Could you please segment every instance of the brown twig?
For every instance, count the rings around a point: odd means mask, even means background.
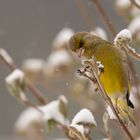
[[[140,11],[140,5],[134,0],[130,0],[131,4],[138,8]]]
[[[47,102],[45,98],[44,97],[34,85],[28,80],[26,80],[27,82],[27,86],[28,88],[31,92],[42,105],[45,105]],[[13,63],[15,62],[9,63],[4,56],[0,53],[0,61],[1,59],[3,63],[12,71],[16,69],[17,68],[15,64]]]
[[[96,26],[95,22],[92,20],[92,16],[88,11],[88,10],[85,5],[83,1],[84,0],[76,0],[77,4],[78,7],[85,21],[90,29],[94,29]]]
[[[41,113],[42,115],[43,113],[37,106],[33,104],[26,98],[25,100],[22,100],[22,103],[27,107],[31,107],[35,109]]]
[[[95,4],[96,7],[99,12],[100,15],[104,21],[103,23],[105,23],[113,36],[117,35],[116,34],[116,32],[115,28],[114,28],[112,23],[109,19],[105,11],[99,1],[100,0],[92,0],[93,4]]]
[[[118,114],[112,102],[112,101],[108,95],[103,87],[103,86],[98,76],[97,70],[98,68],[96,61],[93,59],[93,64],[89,61],[88,66],[90,66],[91,72],[94,77],[96,79],[96,83],[97,83],[99,89],[105,98],[106,103],[109,104],[109,105],[112,109],[116,117],[119,122],[120,126],[122,127],[126,134],[129,138],[130,140],[134,140],[133,136],[132,135],[121,119]],[[90,77],[90,78],[89,77],[85,72],[80,72],[80,74],[87,78],[88,78],[93,82],[94,85],[95,84],[95,80],[93,81],[92,79],[94,78]],[[94,64],[94,66],[92,65]]]

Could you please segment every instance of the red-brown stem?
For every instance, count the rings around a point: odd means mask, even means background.
[[[140,11],[140,5],[134,0],[130,0],[131,4],[138,8]]]
[[[95,4],[96,7],[99,12],[100,15],[104,21],[103,23],[105,23],[113,36],[113,38],[116,34],[116,32],[115,28],[114,28],[112,23],[109,19],[105,11],[99,1],[100,0],[92,0],[93,4]]]
[[[42,105],[44,105],[48,102],[46,100],[36,87],[29,81],[27,79],[27,86],[28,88],[31,92]],[[7,67],[12,71],[16,69],[17,68],[15,64],[13,63],[8,63],[8,61],[6,61],[6,60],[0,53],[0,58]]]
[[[40,91],[36,88],[35,87],[32,83],[28,81],[27,84],[28,88],[31,92],[38,100],[42,105],[46,105],[47,103],[47,101]]]
[[[78,7],[80,11],[82,16],[83,16],[84,19],[90,29],[94,29],[96,26],[95,22],[92,20],[92,16],[89,12],[84,3],[83,0],[76,0],[77,4]]]

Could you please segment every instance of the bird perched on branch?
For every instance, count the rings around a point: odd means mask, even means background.
[[[85,59],[90,59],[94,56],[95,57],[97,61],[99,61],[103,64],[104,68],[104,70],[101,74],[99,78],[106,92],[111,99],[120,117],[123,121],[123,122],[127,124],[131,121],[134,125],[135,124],[134,120],[129,108],[134,108],[134,106],[132,102],[131,102],[129,98],[130,94],[130,79],[127,62],[127,58],[124,52],[113,44],[98,37],[87,32],[79,32],[72,36],[69,42],[71,50],[76,53],[81,57]]]

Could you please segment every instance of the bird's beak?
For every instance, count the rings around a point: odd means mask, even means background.
[[[81,48],[80,48],[78,52],[78,57],[82,57],[84,55],[85,49]]]

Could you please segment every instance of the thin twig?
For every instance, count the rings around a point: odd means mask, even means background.
[[[140,87],[138,76],[137,78],[137,74],[134,67],[133,63],[130,61],[128,61],[130,69],[130,74],[134,74],[132,75],[131,76],[131,80],[130,81],[131,87],[137,88],[136,89],[136,96],[139,101],[140,101],[140,89],[139,85]],[[134,92],[134,91],[133,90],[133,92]]]
[[[44,105],[48,102],[46,100],[39,90],[28,80],[26,80],[27,82],[27,86],[28,88],[31,92],[42,105]],[[14,65],[14,61],[13,63],[9,63],[5,58],[3,55],[2,56],[0,52],[0,60],[4,61],[3,62],[3,64],[4,64],[12,71],[16,69],[17,68],[15,64]]]
[[[99,1],[100,0],[92,0],[93,4],[95,4],[96,7],[100,14],[100,15],[104,21],[103,23],[105,23],[113,36],[117,35],[116,34],[116,32],[115,28],[114,28],[112,23],[109,19],[105,11]]]
[[[43,113],[37,106],[33,104],[27,99],[23,101],[23,104],[28,107],[31,107],[35,109],[41,113],[42,115]]]
[[[140,11],[140,5],[134,0],[130,0],[131,4],[138,8]]]
[[[3,63],[12,71],[17,67],[12,63],[9,63],[1,54],[0,52],[0,61],[1,59]]]
[[[112,102],[112,101],[108,95],[103,87],[103,86],[98,76],[97,70],[96,70],[98,67],[95,60],[93,58],[93,63],[96,65],[92,66],[94,65],[89,61],[89,65],[92,71],[91,71],[94,77],[95,79],[96,77],[98,87],[101,92],[106,99],[107,100],[105,100],[107,104],[109,104],[113,111],[116,117],[119,122],[121,127],[122,127],[126,134],[129,138],[130,140],[134,140],[134,139],[132,135],[121,119],[118,114]],[[92,80],[92,78],[89,78],[94,84],[95,84],[95,81]],[[88,76],[87,77],[85,72],[83,75],[83,76],[88,78]],[[81,73],[82,75],[82,72]]]
[[[95,22],[92,20],[92,16],[88,11],[88,10],[85,5],[83,1],[84,0],[76,0],[77,4],[78,7],[85,21],[90,29],[94,29],[96,26]]]

